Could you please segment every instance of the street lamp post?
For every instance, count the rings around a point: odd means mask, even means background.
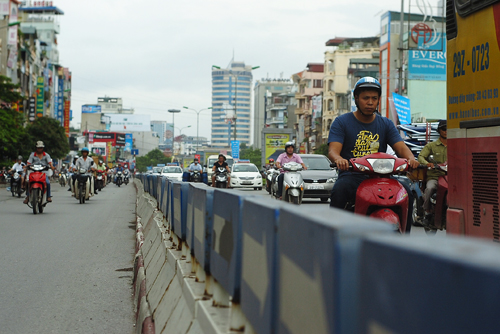
[[[199,146],[199,115],[201,111],[207,110],[211,110],[213,108],[211,107],[210,107],[198,110],[193,109],[186,106],[182,107],[189,110],[195,111],[197,115],[197,144],[196,146],[198,150]]]
[[[182,111],[178,109],[168,109],[168,112],[171,113],[172,113],[172,132],[172,152],[175,156],[174,148],[175,150],[175,117],[174,119],[175,113],[179,113]]]

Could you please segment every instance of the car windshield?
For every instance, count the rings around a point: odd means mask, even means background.
[[[313,157],[309,157],[301,156],[302,159],[308,170],[330,170],[330,162],[327,158],[323,156]]]
[[[247,164],[243,165],[235,164],[233,167],[233,172],[259,172],[256,166],[252,164]]]
[[[161,173],[162,167],[153,167],[153,173]]]
[[[162,173],[182,173],[182,169],[180,167],[176,166],[167,166],[169,167],[164,167]]]

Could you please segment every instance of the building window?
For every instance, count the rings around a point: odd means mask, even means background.
[[[320,79],[314,79],[313,82],[313,88],[323,88],[323,81]]]
[[[333,92],[334,90],[334,82],[333,80],[329,80],[328,83],[328,90]]]
[[[331,99],[329,99],[328,102],[328,111],[332,111],[334,108],[333,100]]]

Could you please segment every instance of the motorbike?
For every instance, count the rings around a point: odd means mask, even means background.
[[[115,182],[118,187],[120,187],[123,182],[123,178],[122,174],[123,175],[121,171],[118,171],[116,174],[116,180]]]
[[[97,191],[102,191],[102,188],[103,190],[105,184],[104,183],[104,176],[102,171],[97,171],[96,176],[95,187]]]
[[[446,217],[448,205],[448,179],[447,172],[448,164],[447,162],[440,164],[436,163],[432,155],[427,159],[434,164],[434,168],[443,172],[445,175],[439,176],[438,181],[437,190],[431,195],[430,199],[432,211],[431,219],[430,220],[431,224],[425,225],[424,228],[427,234],[435,234],[438,230],[442,230],[446,229]]]
[[[28,165],[29,174],[28,178],[29,182],[28,186],[29,188],[29,195],[28,206],[33,209],[33,214],[43,213],[44,209],[48,202],[43,200],[43,196],[47,193],[46,174],[42,173],[50,168],[48,166],[36,165]]]
[[[65,187],[67,179],[67,177],[65,173],[61,172],[59,174],[59,185],[60,183],[61,187]]]
[[[130,178],[130,174],[128,170],[129,169],[125,169],[123,173],[124,173],[124,182],[126,186],[129,182]]]
[[[22,181],[21,176],[18,172],[14,172],[12,176],[11,177],[11,188],[10,190],[14,198],[17,193],[18,198],[19,197],[21,197],[21,195],[24,191],[24,189],[22,187]]]
[[[108,172],[107,175],[106,179],[106,183],[108,184],[112,181],[113,177],[112,172]]]
[[[282,200],[287,202],[300,205],[302,202],[304,191],[304,183],[302,175],[298,172],[302,170],[302,165],[298,163],[294,162],[288,162],[283,165],[282,168],[285,172],[283,177]],[[272,196],[278,198],[277,194],[278,190],[278,181],[279,171],[275,170],[273,173],[275,174],[273,183]]]
[[[227,174],[227,170],[223,167],[218,167],[215,172],[216,174],[215,178],[216,188],[226,188],[227,186],[228,179]]]
[[[87,170],[85,168],[81,168],[76,171],[75,193],[75,197],[79,202],[81,204],[85,204],[85,200],[89,200],[90,194],[90,186],[88,183],[88,179],[90,176],[86,174]]]
[[[270,168],[270,169],[266,171],[266,176],[265,174],[266,182],[266,189],[269,194],[271,194],[272,189],[272,185],[274,181],[275,178],[279,175],[279,171],[278,170],[274,168]]]
[[[202,179],[201,172],[197,170],[195,171],[191,171],[190,174],[190,182],[202,182]]]
[[[407,217],[409,205],[409,197],[407,191],[397,179],[391,178],[392,175],[403,174],[408,170],[408,163],[406,159],[397,158],[392,155],[380,152],[367,155],[360,158],[353,158],[349,160],[350,171],[366,174],[370,177],[361,183],[357,189],[355,203],[348,203],[349,209],[353,208],[356,214],[364,215],[384,220],[393,226],[394,231],[404,233],[407,231]],[[336,164],[334,163],[330,166],[336,168]]]

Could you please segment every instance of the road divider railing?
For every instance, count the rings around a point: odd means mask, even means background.
[[[298,206],[234,190],[215,189],[202,184],[172,181],[164,177],[141,175],[135,181],[137,188],[137,226],[135,287],[138,310],[138,334],[148,330],[158,333],[228,333],[239,330],[247,334],[256,333],[440,333],[494,332],[500,301],[500,250],[497,245],[480,240],[458,238],[412,237],[396,235],[386,223],[320,205]]]

